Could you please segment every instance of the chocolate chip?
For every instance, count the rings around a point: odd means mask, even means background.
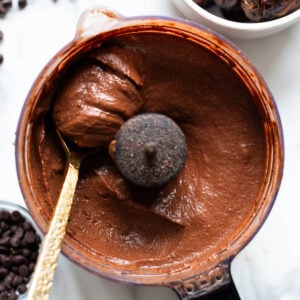
[[[17,229],[17,225],[11,225],[10,227],[10,231],[14,233],[16,230]]]
[[[11,289],[11,290],[4,291],[4,292],[0,294],[0,300],[14,300],[18,299],[18,297],[15,291]]]
[[[18,270],[19,274],[24,277],[28,276],[29,274],[29,270],[27,266],[23,264],[23,265],[20,266]]]
[[[17,290],[20,294],[24,294],[27,290],[27,288],[25,284],[22,284],[18,286]]]
[[[21,242],[21,247],[23,248],[28,247],[28,244],[24,238],[23,238]]]
[[[4,231],[8,229],[9,227],[9,226],[5,221],[1,221],[0,224],[1,230]]]
[[[10,219],[10,212],[8,210],[4,210],[4,209],[0,211],[0,220],[4,220],[6,221]]]
[[[9,8],[11,8],[12,4],[12,0],[2,0],[2,3],[4,7],[8,9]]]
[[[41,242],[41,238],[37,233],[36,236],[36,244],[38,244],[38,246]]]
[[[26,7],[27,3],[27,0],[19,0],[18,3],[19,8],[21,8],[21,9],[25,7]]]
[[[23,229],[26,231],[30,230],[31,228],[32,230],[32,226],[28,221],[24,221],[22,225]]]
[[[8,298],[6,299],[11,300],[17,300],[18,298],[17,294],[16,293],[12,288],[9,292],[8,290]]]
[[[25,233],[24,237],[25,241],[29,244],[33,244],[36,240],[36,235],[33,231],[29,231]]]
[[[5,277],[4,282],[5,286],[8,288],[12,287],[11,286],[12,281],[14,276],[13,273],[10,273]]]
[[[33,262],[32,261],[29,265],[29,271],[32,273],[33,272],[35,267],[35,263]]]
[[[8,291],[5,291],[1,293],[0,296],[0,300],[9,300],[8,296],[9,297]]]
[[[29,277],[24,277],[23,279],[23,283],[27,284],[29,281]]]
[[[27,248],[23,248],[25,249],[22,249],[22,255],[24,255],[26,257],[30,257],[32,252],[32,251]]]
[[[0,5],[0,15],[2,16],[6,15],[7,11],[7,10],[1,2]]]
[[[8,246],[10,244],[10,240],[9,236],[6,236],[0,239],[0,245],[3,246]]]
[[[12,231],[10,229],[6,230],[2,235],[2,238],[10,237],[12,235]]]
[[[3,38],[3,33],[0,29],[0,40],[4,39]]]
[[[2,256],[1,258],[1,262],[4,267],[9,268],[12,266],[11,260],[10,257],[6,256]]]
[[[10,251],[9,250],[8,248],[4,246],[0,246],[0,254],[6,254]]]
[[[37,251],[33,251],[30,258],[31,262],[35,262],[36,261],[38,256],[38,252]]]
[[[8,273],[8,270],[6,268],[2,267],[0,267],[0,278],[1,278],[5,277]]]
[[[17,275],[13,277],[11,285],[14,287],[18,287],[19,285],[23,283],[23,278],[21,276]]]
[[[23,264],[26,260],[24,256],[20,255],[15,255],[13,256],[12,256],[11,260],[13,265],[19,265]]]
[[[12,237],[10,240],[10,245],[15,248],[17,248],[21,245],[21,241],[20,239],[16,237]]]
[[[23,217],[19,211],[13,211],[11,214],[11,219],[15,222],[21,221],[23,218]]]
[[[15,237],[20,238],[22,238],[24,233],[24,229],[21,227],[17,227],[17,229],[15,231]]]

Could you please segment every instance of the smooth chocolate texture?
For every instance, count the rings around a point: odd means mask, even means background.
[[[117,131],[127,118],[132,116],[140,109],[143,104],[143,100],[139,92],[139,87],[141,84],[141,79],[134,65],[138,63],[139,57],[133,51],[129,51],[116,47],[108,47],[97,51],[93,53],[85,60],[81,63],[77,64],[70,72],[72,75],[64,82],[64,86],[55,104],[53,113],[56,127],[63,135],[76,144],[81,147],[94,148],[92,147],[101,148],[113,139]]]
[[[56,136],[53,118],[53,107],[62,99],[60,110],[68,116],[73,102],[68,103],[64,89],[70,91],[69,95],[77,95],[76,83],[85,78],[84,86],[95,85],[101,89],[103,81],[96,80],[100,73],[109,70],[113,82],[124,81],[129,87],[129,97],[125,97],[123,91],[113,98],[112,106],[99,105],[112,117],[106,125],[109,129],[104,137],[100,139],[99,151],[83,160],[67,231],[66,241],[75,249],[111,268],[144,274],[157,274],[179,271],[188,266],[190,261],[197,259],[200,264],[226,248],[240,233],[255,211],[258,204],[257,196],[262,185],[266,164],[266,148],[264,128],[260,111],[250,91],[233,69],[211,52],[183,38],[156,33],[126,35],[108,40],[97,49],[74,61],[58,78],[54,96],[51,102],[40,101],[35,108],[29,140],[29,169],[32,187],[44,218],[50,220],[63,179],[66,158]],[[120,124],[132,115],[146,112],[154,112],[163,114],[173,119],[185,134],[188,151],[185,166],[178,176],[165,187],[150,190],[136,187],[125,180],[118,171],[109,155],[106,145]],[[109,53],[110,49],[118,49],[116,59],[110,61],[109,67],[103,67],[103,62],[95,61],[98,52]],[[114,64],[115,60],[130,66],[134,63],[134,68],[126,74],[121,70],[117,71]],[[120,56],[124,49],[129,57],[137,57],[128,63]],[[134,80],[133,73],[139,75]],[[109,75],[102,73],[103,78]],[[115,122],[117,114],[120,118]],[[80,135],[80,127],[76,133]],[[74,97],[75,104],[78,99]]]

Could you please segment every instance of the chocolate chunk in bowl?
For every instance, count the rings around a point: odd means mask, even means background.
[[[114,13],[93,8],[81,18],[76,38],[56,55],[42,71],[28,95],[20,119],[17,136],[16,158],[20,185],[29,208],[38,225],[46,232],[63,179],[66,159],[56,136],[57,126],[67,129],[61,133],[83,151],[89,147],[98,149],[83,161],[65,239],[62,248],[63,253],[73,261],[86,269],[103,277],[130,284],[162,285],[174,288],[183,299],[208,294],[220,288],[232,288],[232,280],[229,271],[231,260],[249,241],[261,226],[272,206],[280,183],[283,165],[282,136],[279,117],[270,91],[257,71],[240,51],[224,38],[204,27],[185,21],[159,17],[123,18]],[[178,175],[165,185],[149,189],[134,185],[121,175],[109,153],[109,146],[122,124],[141,113],[156,113],[164,115],[173,120],[184,134],[187,147],[186,161]]]

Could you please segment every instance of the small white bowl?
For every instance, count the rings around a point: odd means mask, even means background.
[[[31,216],[26,208],[15,203],[3,200],[0,199],[0,211],[5,210],[9,211],[10,213],[14,211],[18,211],[25,219],[27,221],[30,223],[36,232],[40,237],[42,239],[43,239],[43,235],[39,228],[33,220]],[[18,297],[17,299],[20,300],[25,300],[27,297],[27,290],[25,293],[21,294],[17,293]],[[27,283],[27,288],[28,288],[30,283],[31,282]],[[1,295],[0,298],[2,299]],[[0,281],[1,283],[1,279]]]
[[[204,25],[222,34],[227,37],[231,38],[244,39],[249,39],[265,37],[276,33],[290,26],[300,20],[300,9],[297,10],[283,17],[269,21],[262,22],[256,23],[245,23],[227,20],[221,16],[217,9],[215,11],[210,9],[209,11],[201,7],[196,3],[192,0],[171,0],[178,9],[188,18]]]

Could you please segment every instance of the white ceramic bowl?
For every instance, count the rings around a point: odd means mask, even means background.
[[[207,10],[202,8],[192,0],[171,0],[178,9],[188,18],[204,25],[230,38],[245,39],[249,39],[265,37],[276,33],[290,26],[300,20],[300,9],[297,10],[283,17],[269,21],[262,22],[256,23],[245,23],[233,21],[228,20],[222,17],[218,10],[211,9]]]

